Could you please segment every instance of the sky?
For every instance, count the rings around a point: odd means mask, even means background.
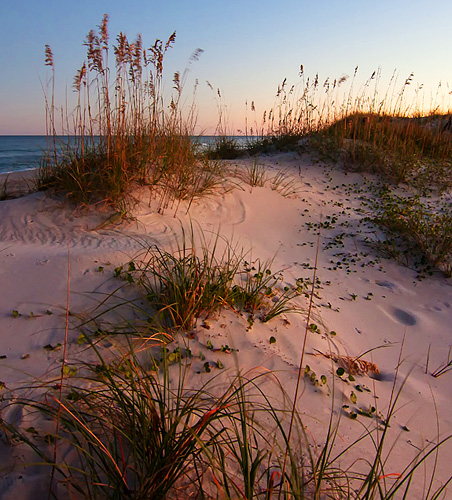
[[[352,75],[358,65],[358,81],[366,81],[375,69],[381,68],[382,79],[379,85],[384,86],[395,72],[401,85],[410,74],[414,73],[412,88],[422,83],[426,102],[443,105],[452,87],[452,63],[450,29],[452,2],[448,0],[198,0],[130,0],[126,2],[117,0],[0,0],[0,35],[2,67],[0,74],[0,135],[45,134],[45,109],[44,90],[50,73],[44,64],[44,45],[49,44],[54,54],[55,72],[56,104],[63,105],[73,99],[72,85],[73,77],[85,59],[84,41],[89,30],[99,25],[105,12],[109,15],[109,30],[111,42],[121,30],[132,40],[141,33],[145,47],[152,46],[156,38],[166,40],[174,30],[177,34],[175,46],[167,53],[164,67],[169,89],[174,71],[184,72],[191,54],[198,48],[205,50],[199,60],[191,65],[184,91],[186,102],[191,103],[195,81],[199,81],[196,99],[198,133],[214,133],[218,120],[218,105],[224,106],[228,132],[234,134],[245,127],[246,104],[255,103],[258,115],[273,106],[278,85],[286,78],[289,84],[300,85],[299,69],[303,64],[305,78],[319,74],[320,81]],[[216,89],[220,89],[221,97],[209,88],[207,81]]]

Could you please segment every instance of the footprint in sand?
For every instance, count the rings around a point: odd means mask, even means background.
[[[396,307],[392,307],[388,310],[382,309],[385,314],[394,321],[402,325],[407,326],[413,326],[417,324],[417,320],[415,316],[411,313],[405,310]]]
[[[417,321],[414,315],[402,309],[396,308],[392,308],[392,312],[396,321],[397,321],[403,325],[409,326],[413,326],[416,325]]]
[[[405,287],[399,283],[392,282],[387,280],[375,280],[375,284],[390,291],[399,295],[411,296],[415,296],[415,292],[406,287]]]

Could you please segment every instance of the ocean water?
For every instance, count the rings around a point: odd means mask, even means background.
[[[28,170],[39,167],[41,157],[47,149],[47,136],[0,136],[0,173],[5,173]],[[197,141],[201,148],[206,148],[215,141],[215,136],[203,136],[199,137],[194,137],[193,140]],[[247,137],[234,137],[239,145],[246,145]]]
[[[33,169],[39,166],[41,156],[47,147],[47,140],[46,136],[0,136],[0,173],[3,173]]]

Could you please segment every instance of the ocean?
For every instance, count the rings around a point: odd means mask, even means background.
[[[39,167],[41,157],[47,149],[47,136],[16,136],[0,135],[0,173],[7,173],[34,169]],[[201,148],[206,148],[215,141],[215,136],[202,136],[193,138],[200,143]],[[237,144],[245,145],[248,138],[241,136],[236,136]]]
[[[33,169],[39,166],[41,156],[47,148],[47,140],[46,136],[0,136],[0,173],[6,173]]]

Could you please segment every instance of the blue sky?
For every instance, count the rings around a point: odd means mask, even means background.
[[[84,40],[88,31],[99,24],[104,13],[109,13],[109,32],[112,41],[121,30],[132,40],[140,32],[146,47],[151,46],[156,38],[165,39],[176,29],[177,35],[176,44],[167,57],[165,68],[169,88],[174,70],[184,70],[193,51],[201,47],[204,51],[199,61],[192,65],[186,87],[186,97],[190,99],[195,79],[200,80],[197,100],[199,131],[213,132],[218,119],[215,96],[205,82],[209,81],[216,88],[220,88],[229,116],[228,123],[231,133],[244,126],[245,102],[255,101],[259,113],[273,105],[278,84],[286,77],[291,84],[299,82],[299,66],[303,64],[306,75],[312,77],[318,72],[321,80],[353,74],[354,68],[359,65],[358,77],[364,82],[378,66],[382,68],[382,87],[396,69],[401,83],[413,72],[415,82],[423,84],[427,102],[434,95],[440,81],[442,95],[452,89],[452,63],[450,33],[452,2],[448,0],[294,0],[280,1],[230,0],[226,1],[140,0],[79,0],[75,2],[64,0],[3,0],[0,6],[0,35],[3,69],[0,75],[0,134],[37,134],[45,132],[44,98],[41,82],[45,83],[47,76],[44,60],[44,45],[49,44],[53,50],[56,72],[57,104],[64,104],[66,92],[70,96],[73,77],[85,58]]]

